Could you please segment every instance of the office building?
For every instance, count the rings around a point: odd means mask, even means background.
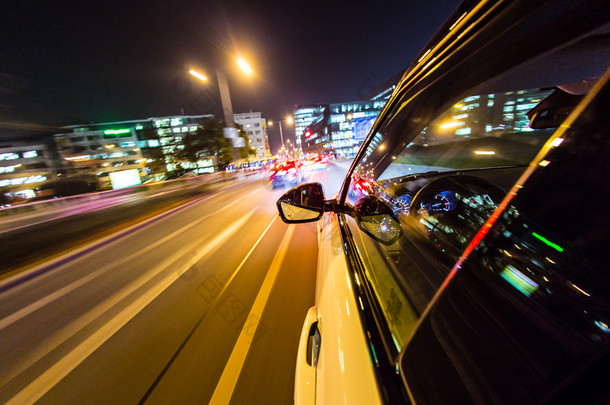
[[[310,105],[308,106],[295,106],[294,113],[293,111],[295,135],[295,145],[297,150],[301,153],[303,152],[302,144],[303,140],[303,134],[306,128],[317,118],[323,113],[326,107],[325,105]]]
[[[36,196],[36,189],[40,187],[45,181],[52,179],[56,176],[53,158],[53,152],[48,145],[43,143],[13,142],[0,142],[0,206],[12,202],[32,198]]]
[[[170,172],[185,170],[196,170],[200,172],[214,171],[214,159],[202,159],[202,163],[182,162],[176,156],[177,151],[184,148],[183,139],[187,134],[194,134],[211,115],[202,115],[198,116],[180,116],[160,117],[137,120],[80,125],[63,127],[69,132],[54,135],[64,168],[69,174],[84,173],[96,175],[100,188],[106,188],[138,184],[140,182],[156,178],[163,178]],[[121,180],[128,177],[128,184]]]
[[[247,113],[234,114],[235,123],[240,125],[247,134],[249,142],[249,146],[256,151],[256,158],[263,158],[271,156],[266,125],[266,121],[262,117],[261,112],[251,112]]]
[[[381,99],[331,104],[325,107],[323,113],[317,117],[306,127],[302,136],[302,153],[331,153],[343,157],[352,157],[356,153],[385,104],[387,100]]]

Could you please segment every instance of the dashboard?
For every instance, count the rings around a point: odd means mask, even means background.
[[[505,194],[504,190],[489,181],[470,175],[451,175],[429,180],[424,185],[420,182],[416,187],[411,184],[406,184],[394,190],[398,194],[390,200],[394,213],[406,230],[405,234],[409,237],[421,240],[417,235],[423,235],[423,239],[433,242],[435,248],[447,252],[461,252],[493,212]]]

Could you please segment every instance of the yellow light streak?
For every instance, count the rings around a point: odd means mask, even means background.
[[[202,74],[199,73],[193,69],[190,69],[189,72],[190,74],[199,79],[203,81],[207,81],[208,80],[207,77]]]

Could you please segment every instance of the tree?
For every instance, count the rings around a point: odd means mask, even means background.
[[[141,148],[142,154],[147,160],[146,168],[147,167],[150,174],[158,174],[166,172],[166,166],[165,157],[162,150],[160,146],[154,147],[150,147]],[[142,138],[145,140],[158,140],[158,136],[153,128],[144,128],[142,131]]]
[[[249,139],[246,132],[240,126],[239,128],[239,136],[243,138],[244,138],[245,143],[245,147],[238,148],[239,154],[241,159],[246,159],[250,156],[256,155],[256,153],[255,149],[249,146]]]
[[[195,133],[189,133],[183,139],[184,148],[176,151],[177,157],[182,160],[195,163],[202,157],[209,156],[217,156],[219,166],[223,167],[230,163],[232,159],[232,155],[231,140],[224,137],[222,121],[211,118],[205,120]]]

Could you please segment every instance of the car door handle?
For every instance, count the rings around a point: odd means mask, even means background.
[[[318,361],[321,345],[321,334],[318,325],[318,318],[317,307],[314,306],[309,309],[301,331],[297,356],[295,375],[295,390],[294,395],[295,403],[300,404],[311,404],[315,403],[316,387],[316,368]]]
[[[317,367],[320,352],[321,344],[321,335],[318,327],[318,323],[317,321],[311,324],[308,336],[307,345],[307,357],[306,359],[309,366]]]
[[[316,367],[318,361],[321,344],[321,334],[318,326],[317,311],[317,307],[314,306],[309,309],[307,313],[306,318],[301,331],[301,335],[299,345],[298,354],[301,364],[305,363],[309,366]]]

